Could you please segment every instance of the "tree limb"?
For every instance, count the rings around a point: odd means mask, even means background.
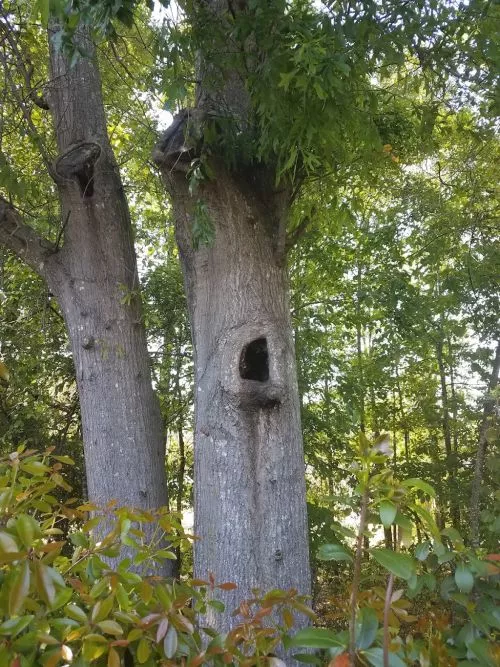
[[[57,249],[55,245],[40,235],[31,227],[23,222],[17,210],[6,200],[0,196],[0,243],[12,251],[42,277],[46,280],[49,274],[48,259],[56,253]],[[53,267],[51,262],[51,273]]]
[[[299,223],[287,236],[285,246],[285,252],[287,252],[293,248],[306,231],[310,224],[312,219],[317,211],[313,210],[310,215],[306,215]]]

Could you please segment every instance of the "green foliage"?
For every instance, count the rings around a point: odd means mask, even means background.
[[[277,182],[284,176],[298,179],[342,167],[362,158],[365,162],[380,163],[384,143],[414,157],[427,148],[429,132],[433,127],[440,101],[445,90],[460,100],[474,94],[489,110],[495,106],[495,88],[498,81],[498,51],[491,27],[498,12],[492,3],[478,1],[465,4],[428,1],[407,4],[396,1],[315,4],[302,0],[290,3],[253,0],[242,10],[226,12],[223,21],[210,5],[186,2],[183,16],[174,20],[164,17],[156,52],[163,62],[156,81],[170,111],[192,98],[193,81],[197,79],[194,54],[198,52],[203,71],[205,91],[214,97],[216,126],[207,123],[205,141],[209,150],[224,154],[232,166],[260,162],[273,167]],[[89,25],[98,37],[117,39],[117,26],[132,27],[141,3],[137,0],[79,0],[75,2],[39,0],[33,8],[45,24],[51,11],[62,24],[57,39],[62,49],[74,52],[72,37],[79,24]],[[228,80],[241,80],[237,106],[230,101],[235,90],[225,99]],[[394,94],[399,86],[404,95]],[[152,10],[151,0],[144,4]],[[249,99],[241,105],[242,96]]]
[[[365,586],[358,590],[359,581],[353,580],[349,602],[345,605],[337,598],[330,603],[344,608],[348,619],[353,604],[356,608],[354,642],[350,644],[345,631],[310,629],[299,632],[292,641],[293,645],[330,650],[330,657],[356,654],[360,660],[373,665],[404,665],[418,660],[420,664],[494,664],[498,657],[497,642],[500,630],[498,554],[490,554],[467,547],[458,531],[452,527],[439,529],[432,515],[432,504],[436,494],[430,485],[418,479],[397,480],[386,466],[391,452],[387,448],[387,437],[383,435],[371,442],[361,433],[354,447],[358,484],[355,494],[368,497],[365,524],[362,518],[358,533],[362,538],[368,523],[385,528],[393,524],[395,528],[390,548],[370,548],[369,554],[389,575],[386,586]],[[322,560],[336,560],[335,553],[348,551],[348,547],[331,544],[321,546],[318,557]],[[376,581],[380,571],[377,567],[371,578]],[[358,550],[355,558],[359,563],[363,552]],[[393,589],[395,577],[401,588]],[[412,607],[422,610],[412,614]],[[425,541],[421,541],[420,535],[428,536]],[[388,497],[392,501],[389,512]]]
[[[258,665],[268,656],[294,625],[293,612],[312,614],[296,592],[272,591],[263,595],[256,591],[253,599],[242,602],[236,613],[241,619],[226,636],[197,625],[197,615],[206,613],[207,608],[223,609],[223,604],[216,599],[217,592],[236,588],[232,583],[217,583],[210,574],[206,580],[170,581],[154,575],[161,560],[175,558],[173,551],[180,542],[188,540],[177,518],[162,509],[148,512],[116,507],[112,503],[101,509],[89,504],[77,506],[75,497],[59,502],[57,495],[71,490],[62,473],[63,465],[72,465],[72,460],[49,449],[41,454],[21,447],[0,462],[0,664],[55,667],[62,664],[119,666],[125,658],[144,665],[207,664],[216,665],[231,664]]]

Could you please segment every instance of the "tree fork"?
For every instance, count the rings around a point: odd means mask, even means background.
[[[23,221],[17,211],[5,200],[0,200],[0,241],[44,278],[58,301],[67,326],[72,348],[80,403],[89,501],[102,506],[113,500],[118,504],[145,509],[153,509],[168,504],[164,462],[165,450],[160,409],[152,388],[129,211],[117,165],[108,137],[99,72],[93,54],[93,46],[85,31],[81,30],[77,37],[87,56],[71,66],[61,52],[50,46],[51,80],[44,91],[53,119],[59,157],[46,166],[57,187],[63,224],[56,244],[49,243]],[[168,575],[172,568],[167,564],[162,571]]]

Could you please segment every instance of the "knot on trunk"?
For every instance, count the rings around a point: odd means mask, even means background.
[[[71,180],[76,180],[79,185],[82,197],[90,197],[93,195],[94,183],[94,167],[101,154],[102,150],[100,144],[93,142],[80,142],[70,146],[57,160],[55,164],[55,172],[60,177]]]
[[[193,159],[200,153],[203,133],[203,126],[204,112],[197,109],[184,109],[175,115],[172,123],[163,134],[153,151],[153,159],[158,166],[163,169],[187,172]]]
[[[276,383],[264,383],[254,380],[246,380],[234,394],[235,399],[240,407],[247,410],[265,409],[269,410],[278,407],[282,403],[284,395],[284,388]]]

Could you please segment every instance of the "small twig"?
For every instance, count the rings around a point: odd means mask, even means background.
[[[446,187],[453,188],[453,185],[444,181],[441,175],[441,166],[440,162],[437,162],[437,166],[438,176],[439,182]]]
[[[394,580],[394,575],[391,573],[388,578],[386,592],[384,608],[383,631],[383,663],[384,667],[390,667],[389,658],[389,647],[390,643],[389,628],[389,617],[392,597]]]
[[[68,210],[65,221],[63,223],[60,228],[56,239],[55,244],[54,252],[57,252],[59,249],[61,240],[65,230],[70,218],[71,210]]]
[[[349,626],[349,652],[351,665],[354,667],[356,659],[356,620],[357,604],[361,573],[361,564],[363,552],[364,533],[366,525],[366,521],[369,497],[369,485],[367,479],[362,497],[359,525],[357,539],[357,544],[352,583],[352,589],[350,602],[351,610],[351,616]]]
[[[311,220],[314,214],[314,210],[310,215],[305,216],[291,233],[287,235],[285,243],[285,251],[286,253],[293,248],[304,234],[309,226],[310,226]]]

